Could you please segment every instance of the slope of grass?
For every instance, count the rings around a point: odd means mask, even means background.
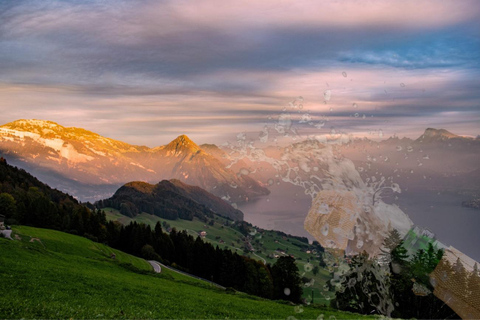
[[[185,278],[175,280],[174,275],[168,273],[159,275],[150,272],[150,266],[143,260],[79,237],[51,230],[22,227],[15,227],[13,233],[20,236],[21,240],[9,240],[0,238],[0,279],[2,279],[2,294],[0,294],[0,318],[171,318],[286,318],[290,316],[297,318],[317,318],[321,313],[326,318],[333,316],[337,318],[360,318],[360,315],[340,312],[333,310],[304,307],[302,313],[296,313],[294,306],[262,299],[242,294],[230,294],[201,282],[190,281]],[[39,238],[41,242],[30,242],[31,237]],[[115,261],[110,258],[111,251],[117,255]]]
[[[244,252],[244,244],[243,240],[244,236],[238,231],[227,225],[232,221],[220,217],[216,217],[214,225],[211,226],[195,218],[191,221],[179,219],[177,220],[169,220],[145,213],[141,213],[134,218],[130,218],[119,213],[118,210],[111,208],[104,208],[108,220],[118,221],[123,224],[128,224],[134,221],[147,224],[153,228],[157,222],[161,223],[165,222],[173,228],[174,227],[178,230],[185,230],[191,235],[195,237],[202,231],[206,231],[207,234],[204,240],[211,243],[215,246],[228,249],[257,260],[264,261],[273,265],[277,260],[271,255],[275,254],[279,256],[292,254],[295,258],[301,275],[314,280],[313,286],[305,287],[303,297],[310,301],[314,290],[313,299],[314,304],[322,304],[329,305],[330,301],[334,296],[334,293],[323,289],[326,282],[330,280],[331,276],[327,270],[320,268],[318,274],[314,275],[312,271],[312,266],[319,264],[319,258],[311,252],[307,253],[305,249],[301,249],[306,244],[293,237],[285,237],[274,231],[268,230],[264,230],[251,236],[251,244],[256,250],[254,253]]]

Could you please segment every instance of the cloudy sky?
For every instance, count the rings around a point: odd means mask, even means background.
[[[240,131],[255,136],[266,124],[273,124],[286,107],[300,133],[311,134],[312,129],[297,121],[308,112],[313,121],[329,119],[326,126],[314,129],[322,134],[332,129],[369,137],[380,129],[386,137],[394,134],[416,137],[427,127],[445,128],[457,134],[477,136],[480,131],[480,3],[474,0],[330,1],[152,1],[87,0],[81,1],[0,1],[0,123],[26,118],[52,120],[66,126],[82,127],[109,137],[135,144],[158,146],[184,133],[199,143],[210,142],[221,143]],[[299,96],[303,97],[302,109],[290,110],[288,103]],[[325,90],[330,90],[330,99],[325,98]]]

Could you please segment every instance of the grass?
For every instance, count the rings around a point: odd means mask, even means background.
[[[330,301],[334,296],[333,292],[323,290],[324,285],[332,278],[327,270],[321,268],[318,274],[314,275],[312,271],[304,267],[308,263],[314,265],[318,265],[319,259],[315,254],[307,253],[305,249],[301,249],[306,244],[293,237],[283,237],[275,231],[266,230],[256,233],[252,238],[251,243],[255,249],[255,254],[251,253],[245,253],[243,249],[243,235],[236,230],[224,225],[228,220],[217,216],[213,227],[195,218],[191,221],[178,219],[179,220],[169,220],[160,218],[154,215],[143,213],[138,215],[133,219],[120,214],[118,210],[111,208],[104,208],[108,220],[118,221],[123,224],[128,224],[133,221],[140,223],[144,223],[154,227],[157,222],[165,222],[179,230],[185,230],[194,237],[198,236],[200,231],[207,231],[205,241],[209,242],[216,246],[229,249],[243,255],[272,264],[276,263],[276,258],[272,258],[273,254],[283,255],[277,251],[294,255],[301,275],[314,280],[314,286],[305,287],[303,297],[311,301],[312,289],[314,292],[314,298],[313,303],[320,304],[329,305]]]
[[[291,316],[300,319],[315,319],[322,313],[326,319],[333,316],[339,319],[357,319],[363,316],[324,308],[303,307],[303,312],[296,313],[294,307],[285,303],[276,302],[242,294],[230,294],[200,281],[166,271],[159,275],[152,272],[150,266],[143,260],[80,237],[51,230],[26,227],[14,227],[14,233],[23,239],[14,241],[0,238],[0,277],[2,285],[2,294],[0,294],[0,318],[159,318],[229,318],[256,319],[265,318],[284,319]],[[109,257],[112,251],[117,255],[115,261]],[[31,237],[39,238],[41,242],[30,242]]]

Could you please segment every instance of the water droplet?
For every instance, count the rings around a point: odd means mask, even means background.
[[[363,242],[362,240],[357,240],[357,245],[355,246],[359,249],[362,248],[364,243]]]
[[[355,109],[359,108],[358,107],[357,103],[353,103],[353,108]]]
[[[322,214],[329,214],[331,210],[330,209],[329,205],[325,203],[323,203],[318,206],[317,213]]]
[[[328,223],[325,223],[321,230],[321,233],[325,236],[327,236],[329,231],[329,227]]]
[[[241,168],[239,172],[240,175],[248,175],[250,173],[248,169],[244,168]]]
[[[311,272],[313,269],[313,265],[310,263],[306,263],[304,266],[305,273],[306,272]]]
[[[302,306],[295,306],[294,310],[296,314],[297,313],[302,313],[304,310]]]
[[[347,77],[347,73],[345,71],[343,72],[342,73],[343,77]]]
[[[350,287],[352,287],[356,284],[356,280],[355,278],[351,278],[351,280],[350,278],[347,285]]]
[[[331,90],[325,90],[323,96],[324,94],[324,99],[325,101],[329,101],[331,98]]]

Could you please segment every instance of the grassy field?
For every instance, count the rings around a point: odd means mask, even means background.
[[[19,236],[21,240],[9,240],[0,238],[0,277],[2,285],[2,294],[0,294],[0,318],[155,318],[247,318],[254,319],[265,318],[284,319],[292,316],[299,319],[315,319],[321,315],[325,318],[350,319],[363,318],[360,315],[340,312],[326,308],[298,307],[237,293],[231,294],[200,281],[167,271],[155,275],[146,261],[140,259],[80,237],[50,230],[25,227],[14,227],[14,234]],[[109,257],[112,251],[117,255],[115,261]],[[29,242],[36,237],[41,241]]]
[[[319,257],[310,250],[303,248],[306,244],[293,237],[284,237],[276,232],[267,230],[260,230],[251,236],[250,242],[255,250],[255,252],[244,252],[244,244],[243,240],[244,236],[238,231],[226,225],[227,220],[221,217],[216,217],[213,227],[195,218],[193,221],[181,220],[167,220],[145,213],[140,214],[133,219],[120,214],[117,210],[110,208],[104,209],[108,220],[118,221],[123,224],[127,224],[133,221],[148,224],[153,227],[158,221],[167,223],[178,230],[185,230],[190,234],[196,238],[201,231],[206,231],[207,233],[205,240],[221,248],[227,248],[240,254],[248,256],[254,259],[263,261],[267,263],[274,264],[276,260],[273,255],[279,256],[292,254],[296,259],[299,270],[301,275],[309,279],[313,279],[313,285],[304,288],[304,297],[311,302],[312,290],[314,291],[313,297],[314,297],[313,303],[329,305],[330,299],[334,297],[334,293],[323,289],[325,284],[331,277],[327,270],[320,268],[319,273],[315,276],[312,271],[312,266],[319,264]]]

